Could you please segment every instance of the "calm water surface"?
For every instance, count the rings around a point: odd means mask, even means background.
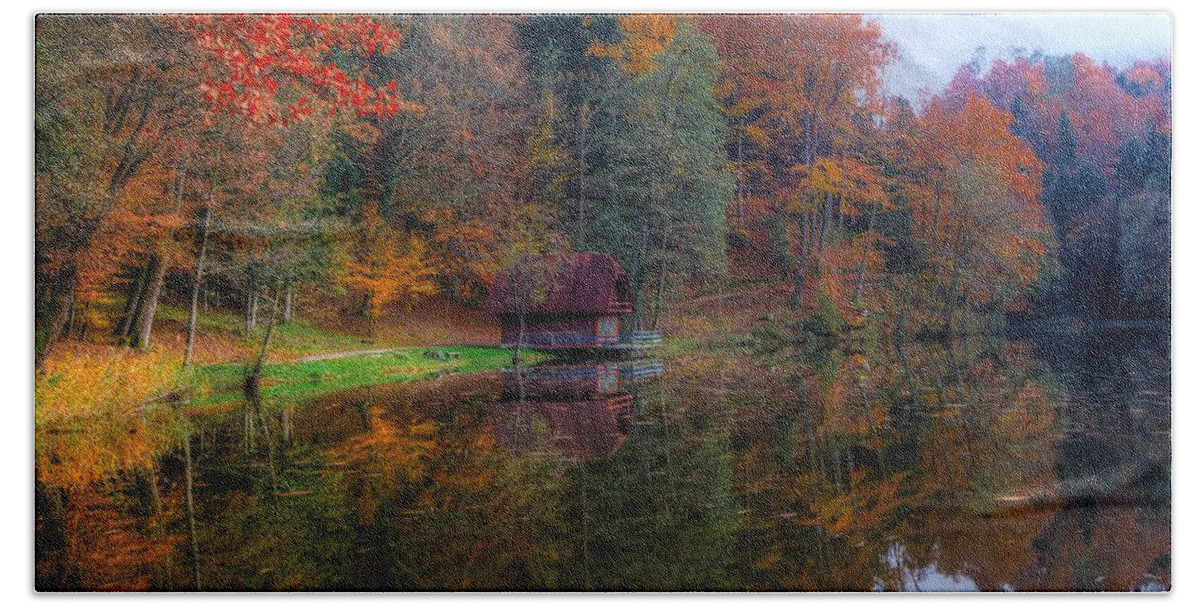
[[[521,370],[446,377],[416,385],[375,387],[325,396],[307,403],[260,403],[185,422],[168,414],[97,423],[95,430],[38,437],[38,588],[267,589],[1004,590],[1163,590],[1171,585],[1170,502],[1170,365],[1167,339],[1143,333],[1109,333],[1020,341],[970,341],[953,345],[915,344],[852,357],[831,354],[800,361],[785,354],[709,353],[628,364],[543,365]]]

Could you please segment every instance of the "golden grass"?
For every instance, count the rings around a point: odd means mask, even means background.
[[[184,384],[177,360],[154,353],[141,353],[118,347],[94,347],[72,344],[70,349],[61,348],[46,360],[43,373],[35,378],[35,458],[39,479],[58,486],[77,487],[94,482],[113,472],[152,465],[156,457],[172,445],[175,414],[166,407],[159,407],[155,400]]]

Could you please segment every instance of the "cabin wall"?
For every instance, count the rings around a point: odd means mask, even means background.
[[[526,333],[525,344],[532,345],[592,346],[617,341],[617,335],[605,336],[600,335],[602,324],[598,315],[528,315],[526,319]],[[506,315],[501,318],[502,344],[513,344],[517,342],[520,326],[519,317]]]

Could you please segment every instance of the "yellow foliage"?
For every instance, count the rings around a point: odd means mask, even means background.
[[[677,17],[673,15],[655,14],[634,14],[617,18],[618,25],[623,33],[623,37],[619,43],[611,45],[593,41],[586,52],[592,55],[602,57],[610,57],[616,60],[626,74],[630,76],[638,76],[652,73],[660,67],[657,58],[672,42],[675,36]]]
[[[386,305],[392,302],[401,301],[411,305],[423,297],[437,293],[437,285],[432,279],[437,274],[426,255],[427,249],[425,243],[419,238],[410,236],[405,244],[393,228],[385,227],[378,230],[366,245],[364,255],[348,264],[346,276],[342,280],[347,287],[367,293],[371,314],[377,317]]]
[[[142,466],[152,466],[156,457],[173,444],[169,429],[174,414],[161,408],[145,407],[153,398],[171,390],[180,382],[177,362],[165,360],[160,354],[147,354],[116,348],[58,352],[44,362],[44,373],[35,379],[35,459],[38,476],[43,482],[64,487],[81,487],[116,472]]]

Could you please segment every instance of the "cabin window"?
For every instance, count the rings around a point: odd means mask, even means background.
[[[615,336],[617,333],[617,319],[614,317],[605,317],[600,320],[599,334],[603,336]]]
[[[618,379],[618,374],[607,373],[601,376],[600,385],[600,389],[603,391],[608,391],[613,390],[617,387]]]

